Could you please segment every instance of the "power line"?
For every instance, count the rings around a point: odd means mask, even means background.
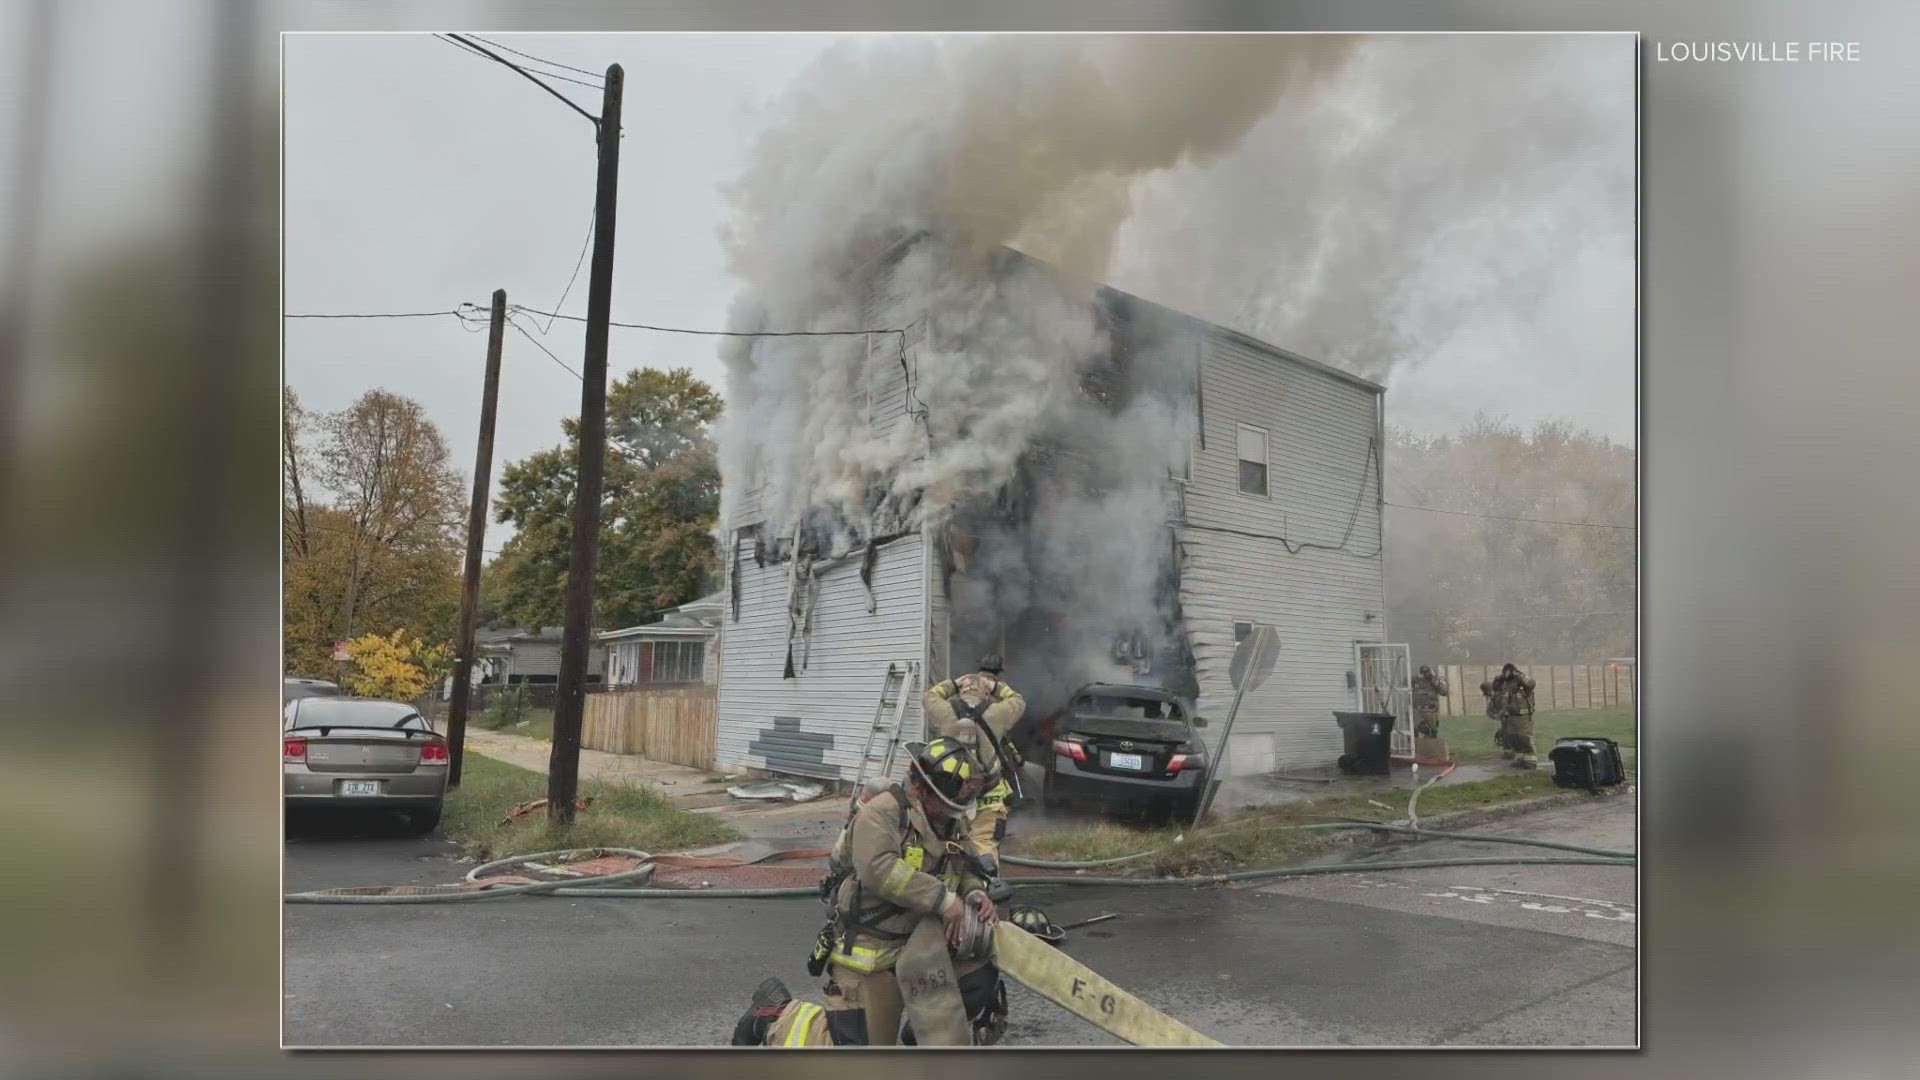
[[[556,312],[564,307],[564,303],[577,279],[590,247],[596,223],[596,214],[590,210],[588,226],[582,246],[574,268],[565,288],[554,306]],[[542,332],[543,335],[551,331],[554,320],[551,316]]]
[[[513,319],[511,311],[507,318],[507,322],[524,337],[531,342],[558,365],[578,379],[584,379],[580,372],[568,365],[517,322]]]
[[[436,33],[435,37],[476,53],[512,69],[593,123],[598,126],[599,119],[525,68],[458,35]]]
[[[603,74],[548,60],[477,35],[469,33],[467,36],[475,40],[543,65],[577,73],[600,81],[593,84],[595,88],[603,88],[604,82]]]
[[[874,334],[895,334],[904,336],[908,331],[903,328],[873,328],[842,330],[796,331],[730,331],[686,328],[628,322],[611,321],[609,325],[617,327],[696,336],[752,338],[773,337],[844,337]],[[584,316],[560,314],[513,304],[514,310],[533,315],[576,322],[587,322]]]
[[[1463,511],[1449,510],[1385,501],[1385,505],[1397,508],[1447,515],[1509,521],[1628,531],[1637,531],[1635,526],[1617,525],[1613,524],[1543,519],[1528,517],[1496,515]]]
[[[396,319],[451,316],[464,320],[465,316],[462,310],[450,310],[382,313],[307,313],[287,314],[282,317],[289,319]]]

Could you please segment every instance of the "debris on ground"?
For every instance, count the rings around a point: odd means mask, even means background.
[[[818,784],[792,781],[767,781],[759,783],[735,786],[727,789],[728,795],[734,798],[746,800],[807,802],[824,795],[824,787]]]
[[[504,826],[528,816],[537,811],[544,810],[548,805],[548,799],[541,798],[517,805],[510,809],[500,824]],[[581,797],[576,799],[575,804],[576,811],[586,810],[592,801],[591,797]]]

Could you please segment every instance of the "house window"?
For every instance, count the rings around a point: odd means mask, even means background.
[[[1247,425],[1239,425],[1237,435],[1239,467],[1239,492],[1263,497],[1268,495],[1268,465],[1269,461],[1268,432],[1264,429]]]
[[[1252,629],[1252,623],[1249,621],[1240,621],[1233,624],[1234,639],[1236,644],[1244,640],[1251,635]]]
[[[655,643],[652,682],[659,684],[695,684],[703,681],[705,645],[702,641],[661,641]]]

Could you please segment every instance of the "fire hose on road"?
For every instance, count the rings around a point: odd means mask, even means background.
[[[398,887],[401,891],[390,889],[329,889],[288,894],[282,899],[289,904],[411,904],[476,901],[525,895],[643,899],[819,898],[817,887],[745,888],[659,888],[615,886],[652,875],[653,865],[648,863],[629,872],[598,877],[477,889],[474,874],[497,864],[475,868],[466,884],[455,886]],[[1402,869],[1498,865],[1636,865],[1633,857],[1610,853],[1606,855],[1457,857],[1261,868],[1187,877],[1024,876],[1014,880],[1022,887],[1146,887],[1193,886],[1275,878]],[[502,861],[506,866],[569,854],[565,850],[532,854]],[[1380,828],[1379,823],[1334,823],[1339,828]],[[1078,864],[1042,864],[1042,868],[1079,868]],[[1469,839],[1491,839],[1467,834],[1457,834]],[[1517,841],[1546,847],[1546,842]],[[1427,836],[1445,835],[1416,830]]]

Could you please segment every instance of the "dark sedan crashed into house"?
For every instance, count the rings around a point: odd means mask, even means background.
[[[1081,801],[1098,801],[1105,806],[1136,811],[1158,820],[1194,811],[1210,776],[1208,749],[1197,730],[1206,722],[1195,715],[1191,701],[1159,688],[1096,683],[1084,686],[1073,695],[1066,709],[1050,720],[1052,753],[1046,762],[1042,804],[1055,808]]]

